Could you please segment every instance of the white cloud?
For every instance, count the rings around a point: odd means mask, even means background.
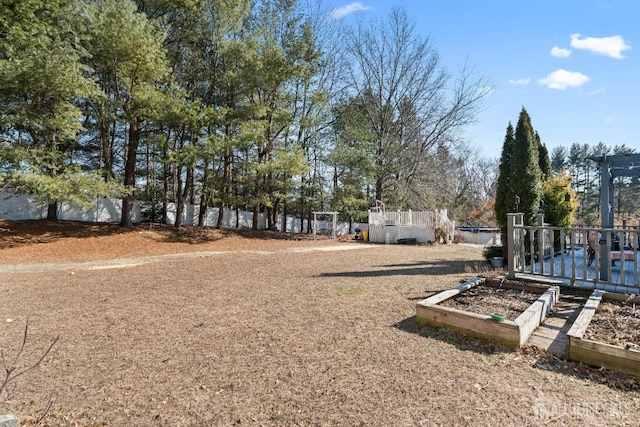
[[[340,19],[352,13],[360,11],[365,11],[371,9],[371,7],[365,5],[360,2],[355,2],[357,3],[352,3],[347,5],[340,8],[335,9],[329,13],[329,17],[333,19]]]
[[[522,86],[530,84],[531,78],[529,77],[525,78],[519,79],[509,79],[509,84],[516,86]]]
[[[624,39],[620,35],[599,38],[589,37],[581,38],[581,34],[571,34],[571,45],[573,48],[586,50],[596,54],[608,56],[617,59],[623,59],[622,51],[623,52],[632,48],[625,43]]]
[[[551,49],[551,55],[555,57],[562,58],[566,58],[570,56],[572,52],[571,50],[562,48],[555,46]]]
[[[550,73],[547,77],[538,80],[539,83],[551,89],[565,90],[569,87],[578,87],[584,84],[590,80],[589,77],[579,72],[573,72],[562,69],[560,69]]]

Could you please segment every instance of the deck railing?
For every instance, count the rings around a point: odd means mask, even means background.
[[[400,212],[380,210],[373,208],[369,210],[369,225],[376,225],[410,226],[421,227],[451,227],[452,223],[448,217],[447,210],[421,211],[404,211]]]
[[[369,223],[375,225],[387,225],[410,226],[433,226],[436,222],[436,216],[435,212],[387,212],[369,212]]]
[[[515,278],[525,276],[540,276],[559,280],[567,284],[576,285],[618,292],[639,294],[640,290],[640,274],[638,266],[640,255],[640,233],[637,229],[617,228],[558,227],[544,224],[540,216],[537,226],[524,226],[522,213],[508,214],[507,233],[509,278]],[[597,237],[589,239],[590,234]]]

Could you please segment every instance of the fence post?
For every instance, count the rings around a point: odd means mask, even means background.
[[[537,216],[537,223],[538,227],[537,231],[538,243],[538,250],[539,254],[538,256],[538,260],[540,264],[540,270],[541,274],[545,275],[545,267],[544,262],[545,252],[545,232],[543,228],[544,226],[544,216],[541,212]],[[530,255],[533,257],[533,254]]]
[[[508,277],[514,280],[516,268],[515,265],[516,258],[515,253],[516,253],[515,242],[515,228],[517,215],[518,216],[522,217],[523,214],[513,213],[507,213],[507,240],[508,272]]]

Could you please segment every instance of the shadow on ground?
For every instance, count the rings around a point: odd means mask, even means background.
[[[561,359],[539,348],[532,346],[524,346],[518,349],[514,349],[486,340],[467,336],[447,329],[428,326],[420,326],[416,321],[416,316],[412,316],[392,325],[392,327],[411,334],[416,334],[425,338],[429,338],[448,343],[463,351],[471,351],[485,355],[510,353],[521,357],[537,369],[548,372],[555,372],[582,380],[586,380],[605,385],[612,389],[624,392],[631,392],[640,393],[640,377],[619,373],[615,371],[590,366],[580,363]]]
[[[452,331],[442,328],[418,325],[416,321],[416,316],[412,316],[391,326],[395,328],[411,334],[416,334],[426,338],[430,338],[445,342],[453,345],[460,350],[465,351],[473,351],[480,354],[511,353],[515,351],[511,348],[489,341],[471,337]]]
[[[423,276],[428,275],[433,276],[465,273],[467,267],[477,264],[477,262],[457,261],[423,261],[414,263],[400,264],[394,264],[372,267],[372,269],[341,272],[329,272],[320,274],[319,277],[350,277],[354,278],[371,277],[406,276],[415,275]]]
[[[132,229],[123,228],[116,224],[112,223],[94,223],[74,221],[32,220],[19,221],[5,220],[0,220],[0,247],[9,248],[25,245],[48,243],[55,241],[62,238],[84,238],[115,235],[132,231]]]
[[[66,238],[83,238],[100,237],[143,232],[150,233],[153,239],[160,242],[197,244],[211,242],[225,238],[237,236],[247,239],[272,240],[312,240],[313,236],[307,235],[277,232],[277,231],[239,229],[216,229],[212,227],[183,226],[179,228],[166,224],[154,224],[146,223],[136,224],[129,228],[122,227],[116,223],[105,223],[59,220],[27,220],[23,221],[5,220],[0,220],[0,248],[11,248],[23,245],[43,244]]]

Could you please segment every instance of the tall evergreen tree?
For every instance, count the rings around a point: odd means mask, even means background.
[[[371,154],[371,147],[374,143],[374,138],[369,127],[365,126],[364,116],[367,112],[353,99],[351,103],[337,107],[340,111],[333,125],[335,133],[335,144],[334,149],[327,158],[327,162],[333,169],[333,191],[331,203],[331,209],[339,212],[351,221],[358,212],[366,212],[367,207],[372,205],[374,201],[369,199],[366,189],[373,175],[374,161]]]
[[[510,177],[512,173],[513,166],[513,155],[515,142],[513,125],[509,122],[503,144],[499,167],[499,173],[497,182],[495,208],[496,216],[496,221],[501,230],[503,244],[506,244],[507,213],[511,212],[515,212],[517,208],[514,203],[516,193],[510,185]]]
[[[539,134],[536,131],[535,135],[538,147],[539,157],[539,166],[541,170],[542,174],[542,179],[544,180],[552,176],[552,166],[548,150],[545,144],[541,142]]]
[[[567,151],[565,147],[560,146],[558,147],[554,147],[551,154],[551,159],[552,173],[556,174],[560,173],[566,166]]]
[[[523,106],[514,132],[510,122],[503,146],[499,169],[495,208],[497,222],[501,229],[504,244],[506,244],[506,237],[507,213],[517,210],[524,214],[524,225],[534,225],[536,220],[536,215],[539,211],[542,194],[542,174],[540,166],[539,140],[531,124],[530,117]]]
[[[524,215],[525,224],[530,225],[534,225],[536,221],[536,214],[538,213],[542,192],[541,184],[542,186],[541,172],[539,161],[538,142],[536,139],[529,115],[523,106],[523,108],[520,113],[518,122],[515,130],[513,154],[513,162],[510,175],[509,186],[520,197],[520,210]]]
[[[150,119],[158,117],[164,101],[158,86],[167,76],[168,70],[163,41],[164,36],[155,23],[148,19],[145,14],[138,12],[136,5],[129,1],[103,0],[96,6],[94,18],[91,26],[92,36],[90,47],[91,58],[89,63],[94,71],[92,77],[98,82],[105,94],[104,101],[92,106],[97,121],[101,122],[100,128],[107,136],[101,136],[101,141],[112,141],[114,129],[120,129],[120,139],[121,149],[118,154],[123,158],[123,185],[131,191],[122,200],[122,214],[120,224],[129,228],[132,224],[133,191],[136,184],[138,148],[148,130],[147,126]]]
[[[82,66],[81,60],[88,55],[81,47],[87,36],[83,16],[73,2],[58,0],[35,0],[20,2],[4,2],[0,12],[0,105],[0,160],[5,158],[4,173],[0,180],[15,191],[37,195],[48,205],[47,219],[57,219],[58,201],[64,201],[87,206],[99,195],[113,194],[109,185],[101,185],[100,175],[91,170],[85,170],[75,157],[78,146],[78,134],[82,129],[80,101],[99,98],[98,88],[86,75],[87,70]]]

